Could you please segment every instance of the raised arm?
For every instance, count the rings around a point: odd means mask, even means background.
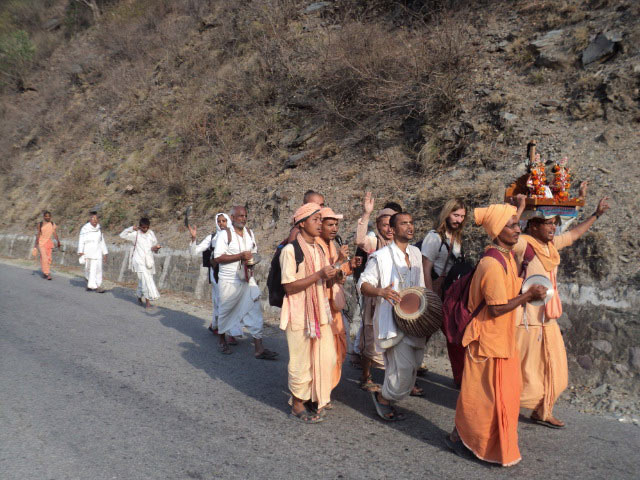
[[[527,196],[523,194],[519,194],[516,196],[517,208],[516,216],[519,221],[526,207],[526,200]]]
[[[371,192],[366,192],[365,196],[363,200],[363,212],[362,216],[358,220],[356,232],[356,244],[360,249],[366,250],[366,239],[368,227],[369,220],[375,204],[375,200],[372,196]]]
[[[595,212],[589,217],[584,221],[579,224],[568,232],[571,236],[572,243],[574,242],[587,232],[599,217],[607,211],[611,207],[608,203],[609,198],[605,195],[599,202]]]

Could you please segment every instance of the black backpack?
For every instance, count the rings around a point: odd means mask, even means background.
[[[212,232],[211,236],[211,240],[209,248],[202,252],[202,266],[209,269],[213,269],[213,275],[216,282],[218,282],[219,264],[214,261],[212,265],[212,260],[214,257],[214,249],[213,240],[215,236]],[[228,236],[228,242],[231,243],[231,232],[227,227],[226,231]],[[211,284],[211,276],[209,270],[208,280]]]
[[[271,261],[270,269],[268,275],[267,282],[267,286],[269,293],[269,304],[272,306],[282,308],[284,298],[286,294],[284,287],[282,284],[282,275],[280,262],[279,260],[282,249],[287,245],[286,241],[279,244]],[[292,243],[294,250],[296,265],[296,273],[298,268],[298,267],[304,260],[304,254],[297,240],[294,240]]]

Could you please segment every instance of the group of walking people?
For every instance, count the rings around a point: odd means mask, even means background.
[[[339,230],[344,217],[327,206],[323,194],[309,190],[304,194],[302,204],[293,214],[291,232],[277,247],[268,281],[269,295],[281,306],[279,326],[285,333],[289,353],[288,382],[292,418],[308,424],[322,423],[333,406],[331,393],[339,383],[350,340],[347,331],[345,281],[353,274],[363,322],[352,345],[362,369],[361,388],[370,392],[377,415],[385,421],[400,421],[407,417],[396,405],[409,395],[422,395],[415,378],[422,364],[427,338],[413,336],[398,329],[393,314],[393,305],[401,300],[400,291],[410,287],[425,287],[444,299],[451,284],[450,273],[469,260],[465,252],[463,231],[471,215],[462,199],[450,199],[443,207],[433,227],[416,245],[413,216],[394,201],[386,204],[372,217],[376,203],[370,191],[364,196],[362,217],[356,222],[356,256],[340,241]],[[473,210],[473,219],[490,238],[471,278],[467,308],[473,315],[460,342],[447,342],[454,383],[459,390],[453,430],[444,441],[458,455],[474,454],[478,459],[507,466],[520,462],[517,429],[520,406],[532,409],[531,420],[551,428],[562,428],[565,424],[553,415],[554,404],[568,383],[566,352],[557,320],[563,312],[556,282],[561,250],[575,243],[609,207],[606,196],[599,202],[595,213],[571,229],[560,229],[559,217],[525,209],[525,196],[518,196],[518,205],[496,204]],[[260,289],[252,273],[258,250],[253,231],[247,227],[247,207],[235,206],[228,212],[215,215],[215,229],[197,244],[197,227],[189,225],[191,255],[203,255],[212,289],[213,314],[209,329],[217,337],[220,353],[228,355],[245,329],[253,337],[256,359],[275,360],[279,354],[264,347],[262,339],[263,325]],[[139,278],[137,297],[146,304],[160,297],[152,277],[155,272],[153,254],[161,248],[145,217],[137,225],[125,229],[119,236],[133,243],[129,264]],[[101,291],[102,262],[108,253],[95,211],[80,232],[78,255],[84,260],[88,291]],[[45,278],[50,278],[51,238],[56,232],[49,213],[38,226],[37,242]],[[543,304],[549,289],[537,284],[522,293],[522,280],[532,275],[546,276],[552,286],[552,298]],[[370,368],[384,368],[383,385],[374,384]],[[586,196],[586,183],[580,187],[580,196]],[[367,231],[371,218],[376,230]]]

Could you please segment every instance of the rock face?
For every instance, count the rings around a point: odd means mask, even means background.
[[[529,45],[529,48],[535,57],[535,65],[555,69],[564,69],[571,65],[571,60],[567,47],[564,46],[564,30],[553,30],[548,32],[536,40],[532,41]]]
[[[582,53],[581,59],[583,67],[584,66],[597,61],[605,61],[609,59],[622,49],[622,35],[616,32],[600,32]]]

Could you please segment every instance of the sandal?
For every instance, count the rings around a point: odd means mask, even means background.
[[[52,279],[51,275],[47,275],[45,278],[48,280],[52,280]]]
[[[231,354],[233,353],[228,344],[220,344],[219,347],[220,352],[225,355]]]
[[[291,417],[300,421],[304,423],[310,424],[321,423],[324,419],[320,416],[316,414],[310,412],[306,410],[306,409],[298,413],[291,412],[290,415]]]
[[[372,381],[372,377],[369,377],[364,381],[361,380],[359,385],[362,390],[369,392],[379,392],[380,390],[380,385],[377,384]]]
[[[415,384],[410,393],[410,396],[419,397],[424,397],[425,395],[424,390],[416,385]]]
[[[445,443],[448,448],[455,454],[460,457],[466,458],[468,450],[462,441],[463,440],[452,441],[448,434],[445,438]]]
[[[271,360],[275,360],[278,355],[276,352],[272,352],[266,349],[263,352],[258,355],[254,355],[255,358],[258,359]]]
[[[376,392],[371,392],[372,397],[378,416],[384,420],[390,422],[397,421],[401,421],[406,419],[405,415],[397,411],[393,406],[389,405],[384,405],[378,401]]]
[[[317,415],[321,418],[323,418],[326,414],[327,406],[323,407],[322,409],[318,409],[318,403],[310,400],[309,400],[304,403],[306,409],[311,413]]]
[[[209,325],[208,328],[208,329],[212,334],[217,335],[218,335],[217,327],[215,330],[212,326],[213,325]]]
[[[227,339],[227,343],[230,345],[234,346],[238,345],[238,341],[234,337],[230,335]]]
[[[539,417],[533,413],[530,418],[534,422],[540,425],[555,429],[561,429],[565,427],[565,424],[559,420],[551,416],[548,420],[543,420]],[[554,421],[557,422],[559,423],[554,423]]]

